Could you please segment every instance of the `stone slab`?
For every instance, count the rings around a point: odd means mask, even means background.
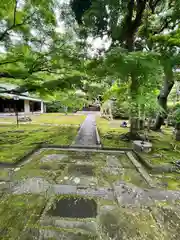
[[[40,159],[42,160],[39,161],[44,162],[48,162],[51,161],[49,162],[56,161],[60,161],[65,158],[69,156],[65,154],[50,154],[48,155],[47,155]]]
[[[72,185],[53,185],[53,192],[56,194],[76,194],[77,188],[74,184],[74,186]]]
[[[33,193],[35,194],[50,191],[52,189],[52,185],[47,181],[41,178],[29,178],[24,180],[23,180],[14,186],[12,190],[13,194]]]

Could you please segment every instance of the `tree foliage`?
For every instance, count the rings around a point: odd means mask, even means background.
[[[58,89],[73,88],[76,84],[79,85],[83,77],[82,64],[83,54],[78,43],[74,43],[69,33],[62,34],[58,34],[56,30],[57,24],[55,12],[57,8],[57,3],[55,0],[45,1],[41,1],[37,0],[24,2],[19,0],[10,1],[1,1],[0,6],[1,11],[0,22],[0,40],[1,48],[3,51],[0,55],[0,81],[8,81],[21,83],[19,88],[14,90],[14,92],[35,91],[45,92],[49,91],[50,92]]]

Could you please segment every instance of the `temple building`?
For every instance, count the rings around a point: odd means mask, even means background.
[[[18,111],[20,113],[26,113],[24,114],[33,113],[42,113],[46,112],[46,106],[45,102],[41,99],[33,95],[30,95],[28,92],[20,94],[14,94],[8,93],[12,90],[16,89],[18,86],[12,84],[6,83],[0,83],[0,114],[5,114],[10,115],[8,114],[13,114]],[[7,90],[7,94],[6,92]]]

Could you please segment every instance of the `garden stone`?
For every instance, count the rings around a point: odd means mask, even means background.
[[[175,163],[175,164],[179,169],[180,167],[180,160],[177,160]]]
[[[137,141],[133,141],[133,149],[138,152],[150,152],[152,149],[152,143],[144,141],[136,140]]]
[[[75,229],[75,228],[87,230],[91,232],[92,230],[92,232],[96,232],[96,223],[92,221],[90,222],[74,221],[71,220],[70,222],[68,219],[68,221],[64,219],[56,219],[54,222],[53,226],[65,229],[66,228],[68,228]]]
[[[57,161],[61,161],[62,159],[67,157],[69,155],[63,154],[49,154],[51,155],[47,155],[40,159],[42,160],[39,161],[44,162],[48,162]]]
[[[151,204],[156,201],[169,201],[174,202],[172,201],[180,200],[180,192],[178,191],[167,190],[165,191],[157,189],[142,189],[132,184],[121,181],[113,184],[115,193],[115,197],[116,196],[119,203],[122,204],[133,204],[137,205],[142,204],[148,205],[146,204]]]
[[[114,200],[114,195],[112,190],[111,189],[99,187],[98,189],[93,189],[89,188],[85,189],[77,189],[77,193],[78,195],[82,195],[96,197],[100,197],[104,199],[113,200]]]
[[[53,192],[56,194],[76,194],[77,188],[76,186],[70,185],[54,185],[53,188]]]
[[[20,117],[19,120],[19,122],[31,122],[33,120],[29,117]]]
[[[14,172],[21,170],[20,169],[20,167],[16,168],[15,167]]]
[[[117,157],[112,155],[113,156],[107,156],[107,166],[110,167],[122,167],[122,166],[119,161]]]
[[[37,194],[35,193],[40,193],[45,192],[51,189],[51,184],[47,181],[41,178],[30,178],[22,181],[13,187],[13,193],[16,194],[32,193]]]
[[[162,154],[153,154],[152,157],[155,158],[161,158],[162,156]]]

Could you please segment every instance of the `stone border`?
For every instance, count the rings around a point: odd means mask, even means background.
[[[42,146],[42,149],[45,150],[51,149],[52,150],[56,150],[60,149],[59,150],[71,151],[84,152],[82,151],[87,152],[93,152],[108,153],[108,152],[113,153],[120,153],[124,154],[126,152],[122,150],[112,150],[104,149],[96,147],[89,147],[89,148],[87,147],[83,148],[85,147],[75,146],[69,146],[59,147],[55,146],[55,147],[51,145],[52,146]]]
[[[90,146],[76,145],[72,146],[74,145],[60,145],[46,144],[42,144],[41,146],[42,148],[46,148],[63,149],[70,150],[74,149],[76,150],[80,149],[81,150],[85,149],[85,151],[88,150],[97,150],[102,151],[100,150],[107,151],[120,152],[124,151],[122,152],[128,151],[132,151],[132,149],[130,148],[113,148],[109,147],[111,148],[101,146],[101,147],[98,145]]]
[[[0,162],[0,169],[3,168],[11,168],[19,166],[20,164],[24,162],[32,155],[36,152],[41,149],[57,149],[69,151],[86,151],[90,152],[91,151],[96,152],[100,152],[107,153],[105,152],[116,153],[120,153],[131,152],[136,160],[137,162],[137,160],[147,169],[153,173],[168,173],[177,172],[177,168],[175,167],[173,167],[165,169],[163,166],[164,165],[158,165],[154,166],[147,161],[143,158],[135,151],[131,148],[124,148],[104,147],[101,145],[89,146],[81,146],[63,145],[43,144],[38,144],[38,145],[34,147],[31,151],[28,152],[18,159],[17,160],[15,163],[4,162]]]
[[[135,154],[135,158],[138,159],[139,162],[147,169],[153,173],[168,173],[177,172],[177,168],[174,166],[171,167],[171,166],[165,168],[163,165],[153,165],[151,164],[136,152],[137,151],[132,150],[133,154],[134,156]]]
[[[79,129],[78,130],[75,138],[71,144],[71,145],[75,145],[76,140],[79,134],[83,123],[82,123],[80,124],[79,125]]]
[[[142,176],[149,185],[151,187],[155,187],[155,183],[154,185],[153,181],[147,172],[143,167],[136,159],[133,155],[132,152],[127,152],[126,154],[130,160],[137,170]]]
[[[103,146],[101,144],[100,136],[98,131],[97,124],[96,125],[95,129],[96,133],[96,141],[98,146],[99,144],[99,147]]]

